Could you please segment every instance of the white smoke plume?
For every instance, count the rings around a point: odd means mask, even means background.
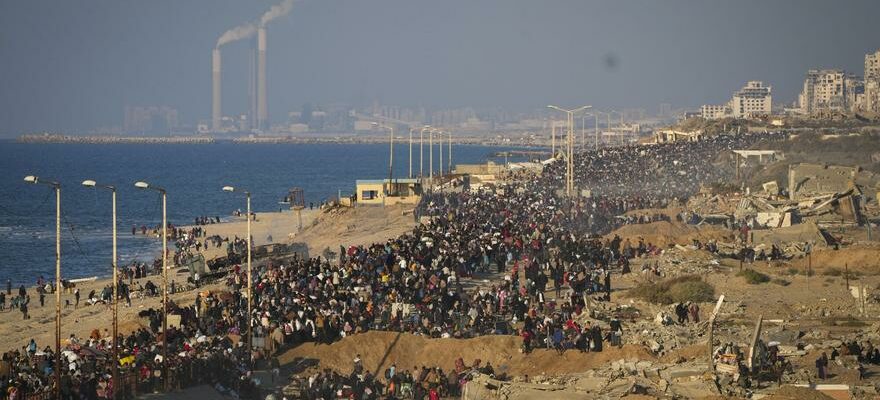
[[[291,10],[293,6],[294,0],[283,0],[282,2],[272,7],[261,17],[260,22],[260,26],[264,26],[272,20],[277,18],[288,14]]]
[[[218,39],[216,47],[220,47],[231,42],[249,38],[256,34],[257,28],[255,24],[249,22],[245,24],[235,27],[223,33]]]
[[[257,31],[258,25],[252,22],[249,22],[233,28],[225,32],[218,38],[216,47],[220,47],[231,42],[249,38],[255,35]],[[265,13],[260,17],[259,26],[263,27],[269,22],[277,18],[288,14],[291,10],[293,6],[294,0],[284,0],[280,3],[273,6]]]

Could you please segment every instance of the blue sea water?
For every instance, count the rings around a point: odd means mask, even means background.
[[[132,226],[157,226],[162,219],[159,193],[134,189],[133,182],[141,180],[166,188],[169,223],[180,225],[192,224],[195,217],[204,215],[228,217],[234,209],[244,209],[244,198],[220,191],[225,184],[251,190],[253,211],[278,211],[278,203],[291,187],[303,187],[307,204],[333,197],[341,190],[344,196],[353,193],[355,179],[378,179],[388,177],[388,144],[272,144],[150,145],[26,144],[0,141],[0,282],[10,279],[16,284],[33,284],[39,276],[54,277],[55,199],[50,186],[25,184],[23,177],[30,174],[62,183],[62,274],[65,279],[108,275],[111,255],[111,200],[109,192],[80,186],[86,178],[118,187],[119,265],[125,265],[134,260],[149,261],[160,253],[158,240],[130,233]],[[479,146],[455,146],[453,154],[455,164],[485,162],[491,154],[506,148]],[[395,145],[395,177],[408,175],[408,145]],[[413,171],[418,174],[418,147],[414,150]],[[425,171],[427,175],[428,153],[425,149]],[[435,151],[435,167],[439,160]]]

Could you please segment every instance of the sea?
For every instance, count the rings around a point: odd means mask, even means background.
[[[210,144],[31,144],[0,140],[0,285],[10,280],[15,284],[33,285],[39,277],[54,279],[55,197],[50,186],[27,184],[22,178],[33,174],[44,180],[53,180],[61,183],[62,241],[62,277],[68,279],[110,275],[111,260],[111,192],[82,186],[86,178],[117,187],[118,243],[119,266],[136,261],[148,262],[161,254],[161,243],[155,237],[131,234],[132,227],[161,225],[161,198],[157,192],[135,189],[134,182],[143,181],[166,189],[168,220],[173,225],[191,225],[196,217],[209,216],[229,220],[233,211],[245,208],[245,198],[220,190],[226,184],[252,192],[252,209],[257,212],[280,211],[279,203],[292,187],[302,187],[306,204],[353,194],[356,179],[382,179],[388,176],[389,144],[236,144],[229,142]],[[453,147],[453,163],[485,163],[493,154],[511,148],[469,145]],[[406,177],[409,173],[409,149],[406,143],[394,148],[394,177]],[[419,150],[413,146],[413,173],[419,173]],[[424,171],[428,172],[428,152],[425,148]],[[435,168],[440,157],[435,149]]]

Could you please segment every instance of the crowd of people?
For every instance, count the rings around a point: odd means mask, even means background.
[[[629,272],[629,259],[659,250],[649,243],[600,238],[622,220],[616,217],[630,210],[663,207],[686,198],[702,184],[717,181],[723,172],[705,165],[720,152],[775,138],[771,135],[722,136],[697,142],[614,148],[580,154],[576,169],[577,184],[592,188],[593,198],[567,198],[555,195],[565,176],[558,163],[533,176],[524,171],[491,189],[426,193],[415,213],[428,221],[400,236],[370,245],[342,247],[335,259],[297,257],[256,263],[251,315],[242,292],[248,277],[239,263],[229,270],[225,292],[198,292],[191,307],[169,304],[170,313],[180,316],[180,324],[163,333],[161,308],[142,311],[150,326],[120,337],[119,345],[125,373],[136,373],[142,390],[152,390],[161,385],[180,387],[195,383],[209,383],[233,390],[241,397],[253,397],[257,391],[251,370],[271,367],[272,357],[283,347],[308,342],[328,343],[371,330],[387,330],[428,336],[462,338],[490,334],[519,335],[525,353],[541,346],[562,351],[598,351],[621,344],[622,322],[612,314],[602,324],[585,322],[590,302],[609,300],[613,294],[612,275]],[[13,366],[3,381],[7,392],[34,393],[51,388],[54,368],[61,368],[66,398],[103,398],[109,393],[108,335],[95,331],[89,339],[72,337],[65,342],[62,366],[53,366],[52,348],[8,352],[3,359]],[[461,368],[449,371],[426,367],[374,376],[355,363],[351,374],[327,370],[312,377],[306,385],[310,398],[328,398],[346,386],[358,398],[395,397],[408,390],[419,398],[455,395],[466,379]],[[226,243],[230,254],[246,252],[246,240],[209,238],[198,228],[172,230],[179,255]],[[497,278],[490,286],[465,289],[464,280],[474,275],[491,273]],[[264,344],[253,352],[247,352],[242,336],[249,330]],[[664,217],[651,216],[621,219],[635,223]],[[217,218],[195,220],[209,224]]]
[[[606,148],[581,153],[575,160],[575,185],[606,196],[636,194],[647,198],[687,198],[696,192],[703,184],[726,183],[734,167],[729,158],[729,150],[747,149],[760,144],[786,139],[787,133],[771,133],[732,135],[716,135],[696,141],[683,141],[645,145],[632,145]],[[563,185],[565,177],[563,162],[552,166],[552,175],[558,185]]]

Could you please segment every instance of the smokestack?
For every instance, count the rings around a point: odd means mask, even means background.
[[[257,128],[263,130],[267,129],[267,104],[266,81],[266,27],[261,25],[258,30],[257,35],[257,123]]]
[[[212,95],[212,130],[219,133],[221,126],[222,111],[221,106],[221,54],[219,48],[214,48],[212,54],[212,86],[213,90]]]
[[[255,40],[251,40],[248,52],[248,129],[251,130],[256,128],[257,113],[256,70],[256,57],[257,53]]]

